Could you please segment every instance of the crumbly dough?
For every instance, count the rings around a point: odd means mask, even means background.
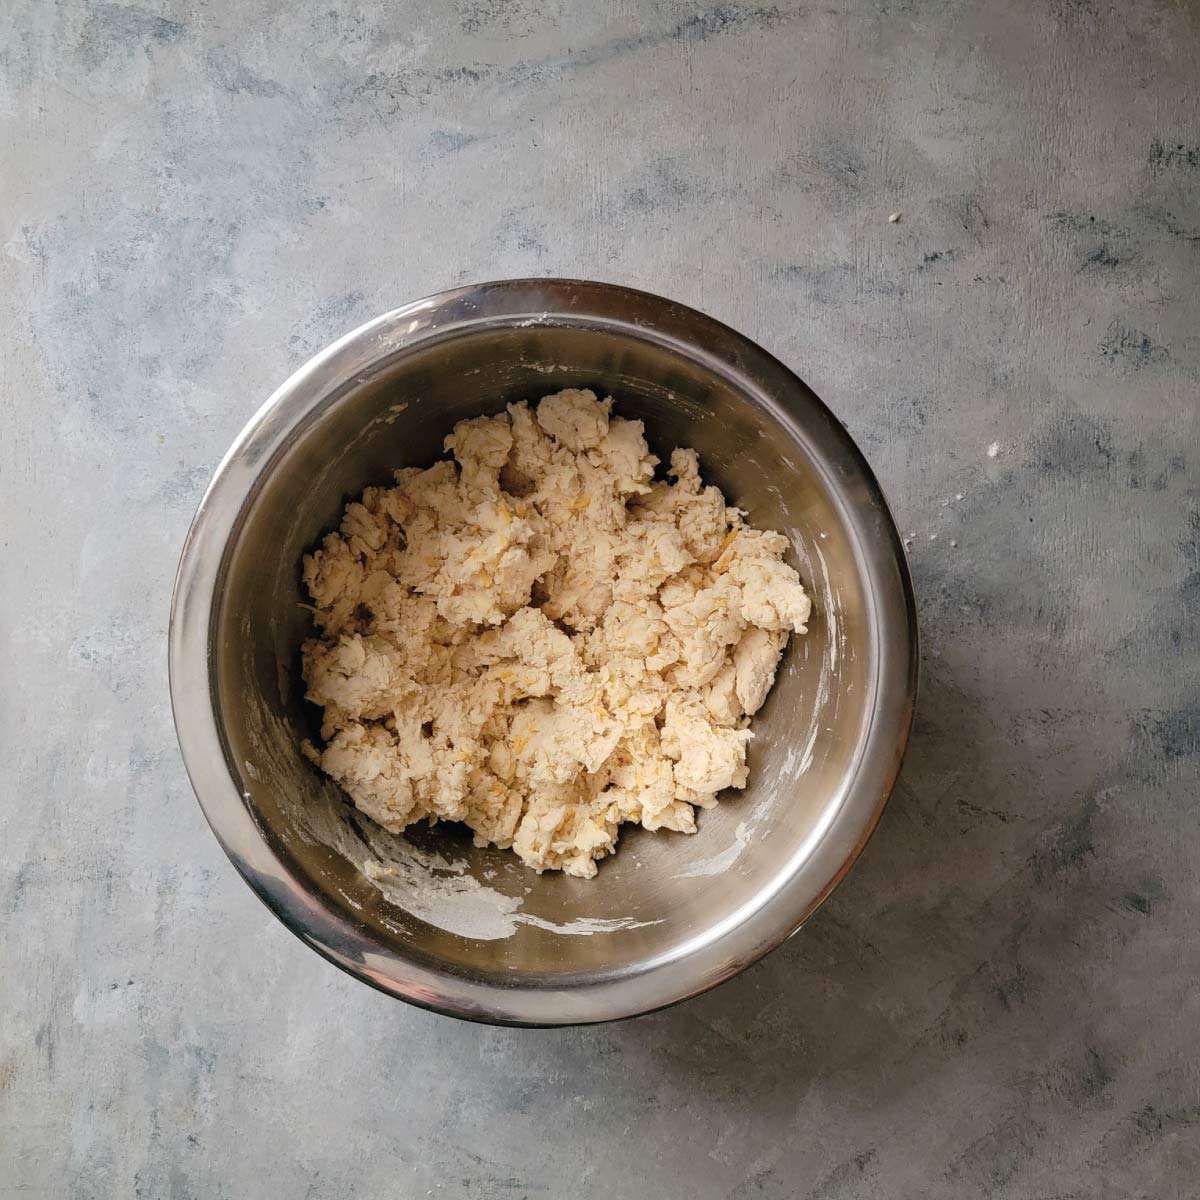
[[[395,833],[418,820],[466,822],[479,845],[510,846],[529,867],[593,877],[598,859],[612,853],[623,821],[688,833],[695,831],[695,806],[710,807],[722,789],[745,787],[750,718],[764,703],[790,632],[803,633],[811,605],[796,572],[781,560],[789,542],[780,533],[751,529],[716,487],[702,485],[695,450],[674,450],[667,481],[656,481],[641,422],[611,415],[613,401],[584,390],[566,390],[498,416],[460,421],[444,444],[455,460],[395,472],[395,487],[369,487],[302,567],[319,634],[303,646],[303,671],[310,701],[323,707],[322,748],[304,748],[368,816]]]

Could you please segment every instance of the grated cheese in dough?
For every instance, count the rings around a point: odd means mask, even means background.
[[[780,533],[750,529],[717,488],[702,485],[696,452],[679,448],[670,455],[670,482],[656,482],[641,423],[612,415],[613,400],[572,389],[457,425],[444,444],[455,460],[396,472],[394,487],[369,487],[302,566],[319,634],[302,647],[308,699],[323,708],[322,748],[304,748],[366,814],[394,833],[417,821],[465,821],[478,843],[510,848],[531,868],[592,877],[598,860],[614,851],[622,822],[691,833],[697,808],[713,805],[719,791],[746,786],[750,719],[765,700],[790,633],[804,633],[811,605],[796,572],[781,559],[789,543]]]

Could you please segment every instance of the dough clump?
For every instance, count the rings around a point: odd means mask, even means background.
[[[696,451],[675,449],[666,481],[656,481],[641,422],[612,415],[613,400],[572,388],[494,416],[461,421],[444,443],[455,460],[396,471],[394,487],[369,487],[302,566],[319,634],[302,647],[308,700],[324,708],[321,750],[306,743],[305,753],[344,788],[358,808],[393,833],[421,820],[466,822],[477,844],[511,848],[529,867],[591,878],[598,860],[614,851],[621,823],[694,833],[696,807],[711,807],[722,789],[746,786],[749,721],[765,700],[790,633],[804,633],[811,605],[796,572],[781,560],[789,542],[781,533],[751,529],[718,489],[701,483]]]

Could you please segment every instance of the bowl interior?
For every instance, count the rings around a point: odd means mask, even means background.
[[[437,969],[508,987],[567,986],[661,966],[763,906],[810,853],[843,798],[870,724],[875,701],[875,631],[870,592],[850,519],[827,472],[781,410],[743,392],[717,364],[626,330],[515,322],[510,327],[464,330],[405,349],[339,385],[261,471],[225,555],[213,633],[217,721],[230,769],[262,834],[304,885],[381,947],[382,959],[419,961]],[[753,723],[750,785],[700,815],[695,836],[624,828],[618,851],[590,881],[528,871],[510,852],[474,848],[466,831],[448,824],[393,837],[356,812],[340,790],[301,757],[300,741],[317,735],[318,712],[304,700],[298,648],[311,629],[300,578],[300,557],[338,523],[344,504],[371,483],[387,483],[395,467],[430,464],[442,455],[442,441],[457,419],[500,411],[508,401],[537,398],[571,385],[615,396],[619,414],[644,420],[651,449],[665,460],[676,445],[696,447],[705,481],[716,483],[756,526],[784,531],[815,608],[808,635],[793,638],[770,698]]]

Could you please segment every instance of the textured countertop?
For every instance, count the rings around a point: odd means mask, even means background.
[[[1200,678],[1200,8],[1186,0],[1112,4],[1104,0],[852,0],[759,7],[534,0],[93,3],[9,0],[0,9],[0,486],[3,508],[3,793],[0,838],[0,1196],[781,1198],[1194,1198],[1200,1177]],[[891,807],[860,865],[801,935],[732,983],[672,1011],[610,1027],[542,1032],[473,1027],[402,1006],[352,981],[302,947],[250,894],[207,831],[180,764],[167,701],[165,640],[170,580],[193,508],[217,459],[268,392],[313,351],[376,312],[461,281],[559,273],[639,285],[708,310],[780,354],[844,419],[875,465],[910,543],[923,627],[923,690],[912,748]]]

